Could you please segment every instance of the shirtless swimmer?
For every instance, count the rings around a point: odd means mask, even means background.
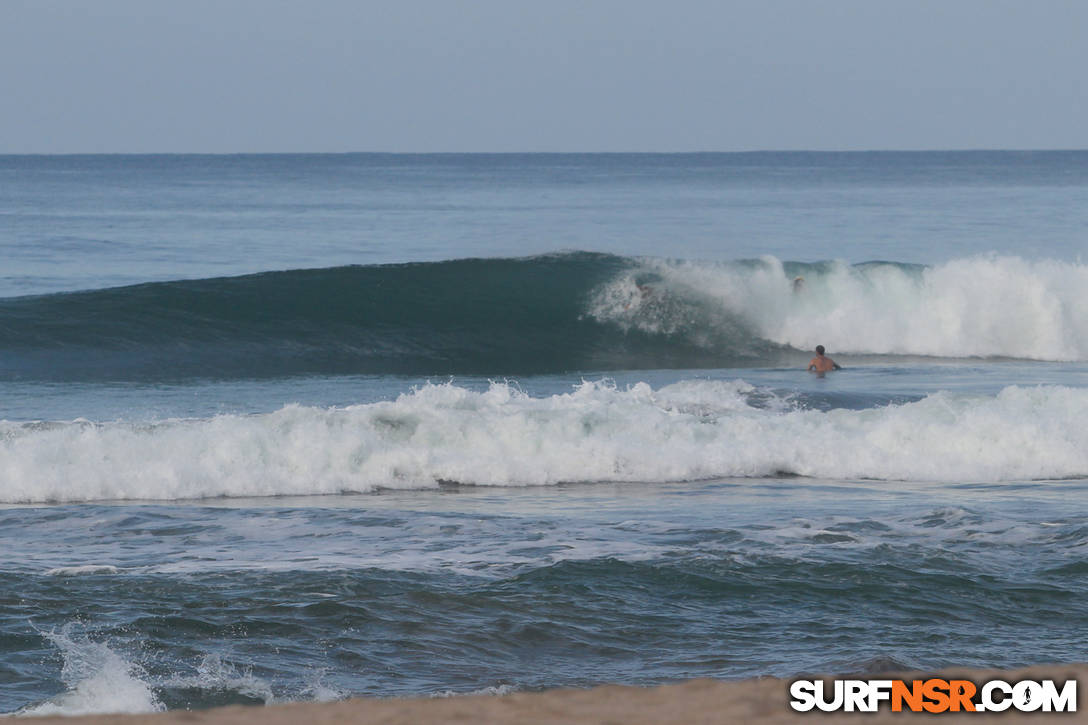
[[[816,355],[809,363],[808,370],[820,374],[825,373],[829,371],[841,369],[841,366],[829,357],[825,356],[825,348],[821,345],[817,345],[815,349]]]

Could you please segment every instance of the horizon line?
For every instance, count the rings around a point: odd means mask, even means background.
[[[938,153],[1073,153],[1088,152],[1088,148],[988,148],[978,148],[846,149],[779,149],[664,151],[478,151],[385,151],[365,150],[341,151],[85,151],[0,151],[0,157],[146,156],[337,156],[360,155],[412,156],[541,156],[577,155],[622,156],[643,155],[648,156],[798,154],[915,154]]]

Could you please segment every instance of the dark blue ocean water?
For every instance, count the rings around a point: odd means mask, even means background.
[[[0,707],[0,712],[108,712],[374,695],[440,694],[826,671],[1084,661],[1088,564],[1088,267],[1080,261],[1088,236],[1088,152],[974,152],[833,154],[178,156],[0,157]],[[845,368],[821,378],[803,370],[819,343]]]

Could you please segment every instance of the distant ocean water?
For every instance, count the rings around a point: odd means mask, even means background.
[[[491,693],[610,682],[646,684],[685,678],[1084,661],[1088,604],[1088,426],[1088,152],[0,157],[0,597],[0,711],[24,713],[137,711],[368,695]],[[803,371],[817,343],[845,367],[821,379]]]

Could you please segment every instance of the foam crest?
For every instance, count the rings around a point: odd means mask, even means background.
[[[804,410],[743,382],[687,381],[656,390],[642,382],[622,390],[606,382],[583,383],[566,394],[535,398],[506,383],[494,383],[483,393],[450,384],[424,386],[390,401],[331,410],[291,405],[271,414],[168,421],[154,425],[69,423],[48,426],[7,423],[0,426],[0,470],[5,481],[4,503],[121,499],[177,499],[368,492],[379,488],[427,488],[446,482],[506,486],[603,481],[670,481],[791,474],[825,478],[957,481],[997,481],[1088,476],[1087,390],[1059,387],[1007,388],[995,397],[937,393],[915,403],[864,410]]]
[[[1088,360],[1088,264],[989,256],[950,261],[930,268],[892,263],[787,265],[770,256],[749,264],[722,264],[645,260],[639,269],[626,272],[598,290],[589,306],[593,318],[649,333],[676,335],[705,346],[746,344],[742,330],[759,339],[808,351],[820,343],[839,353],[914,355],[953,357],[1006,357],[1060,361]],[[795,291],[792,279],[801,275],[804,281]]]
[[[43,703],[20,710],[17,714],[34,716],[55,715],[73,716],[106,713],[147,713],[163,711],[164,707],[145,680],[147,676],[139,666],[126,660],[103,642],[96,642],[77,632],[69,625],[58,631],[42,632],[60,651],[64,660],[61,676],[67,688],[64,692]]]
[[[46,576],[68,577],[94,575],[114,575],[118,573],[118,567],[111,565],[89,565],[84,565],[57,567],[50,569],[45,572]]]

